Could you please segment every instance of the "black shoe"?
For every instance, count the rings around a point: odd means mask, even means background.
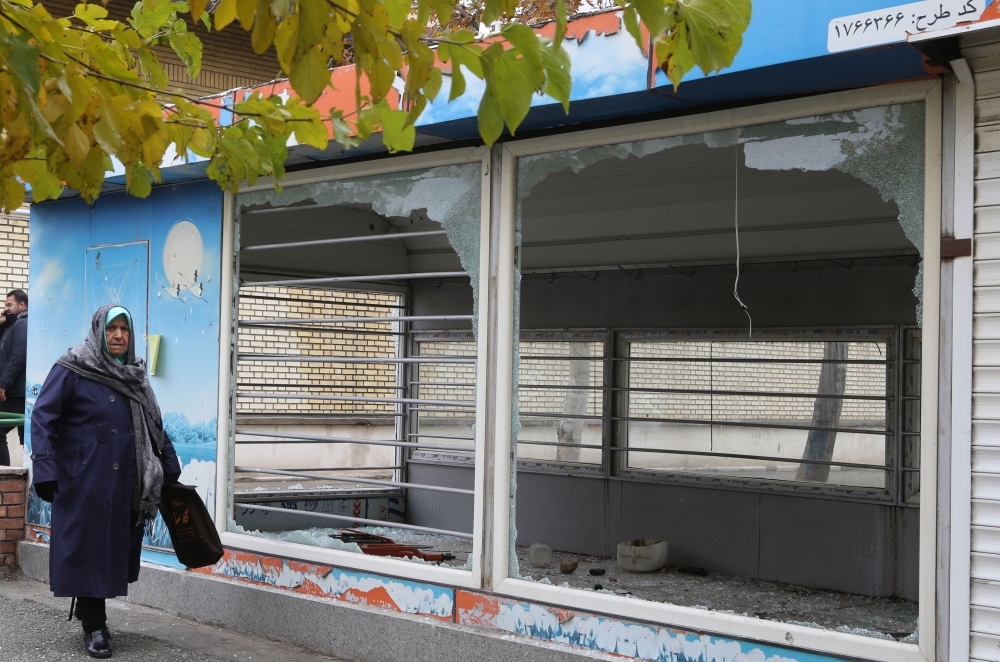
[[[113,655],[108,634],[106,628],[104,628],[90,633],[84,632],[85,647],[89,656],[93,658],[109,658]]]

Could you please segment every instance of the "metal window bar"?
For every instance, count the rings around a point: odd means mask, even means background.
[[[286,471],[301,472],[332,471],[365,471],[388,470],[394,470],[402,468],[401,466],[362,466],[358,467],[315,467],[293,468],[285,468]]]
[[[274,361],[307,362],[341,363],[350,364],[396,364],[419,363],[457,363],[472,364],[476,363],[476,358],[462,359],[447,357],[423,358],[398,358],[362,357],[339,357],[300,355],[266,354],[256,354],[240,353],[237,359],[241,361]]]
[[[315,306],[330,305],[339,305],[343,307],[375,309],[384,308],[398,310],[406,307],[402,304],[391,304],[367,302],[347,303],[335,304],[331,301],[311,299],[301,297],[279,296],[275,296],[265,293],[256,294],[253,290],[257,283],[241,283],[240,288],[240,299],[249,299],[311,304]],[[324,291],[327,295],[335,293],[331,291]]]
[[[337,327],[297,326],[295,330],[302,331],[310,331],[318,333],[332,333],[358,335],[385,336],[393,336],[406,335],[401,332],[372,330],[358,327],[351,328]],[[262,324],[249,324],[241,323],[241,326],[255,328],[286,329],[286,325],[276,323]]]
[[[445,401],[402,398],[379,398],[302,393],[260,393],[252,392],[237,392],[238,396],[262,398],[278,398],[303,399],[343,402],[364,402],[382,404],[417,404],[436,405],[448,407],[452,406],[473,408],[477,405],[473,402],[461,401]]]
[[[898,357],[899,365],[895,387],[898,400],[895,415],[897,431],[897,448],[894,457],[901,474],[896,492],[899,503],[918,505],[920,490],[920,457],[919,450],[921,442],[920,422],[918,414],[913,420],[908,420],[907,414],[912,412],[911,407],[915,406],[918,413],[920,408],[921,386],[922,332],[920,328],[904,328],[901,333],[901,339],[898,345]]]
[[[263,473],[263,474],[327,480],[338,482],[348,482],[419,490],[470,495],[474,495],[474,490],[441,486],[363,478],[352,476],[337,476],[318,474],[309,474],[302,472],[237,466],[233,469],[238,473]]]
[[[284,319],[278,318],[255,320],[241,320],[238,324],[242,327],[276,324],[287,325],[325,323],[376,323],[399,322],[428,321],[458,321],[473,320],[473,315],[438,315],[436,316],[398,316],[376,317],[344,317],[322,318],[292,318]]]
[[[477,385],[474,383],[464,383],[458,382],[454,383],[444,382],[427,382],[418,380],[416,381],[411,381],[410,386],[444,386],[454,388],[473,388]]]
[[[242,252],[260,251],[309,247],[338,244],[376,241],[409,239],[421,237],[443,236],[448,233],[444,230],[437,231],[425,231],[402,233],[394,233],[368,236],[348,237],[270,244],[252,246],[241,248]]]
[[[311,285],[330,285],[340,283],[356,283],[429,279],[459,278],[468,276],[467,271],[452,271],[450,272],[436,272],[370,275],[358,276],[321,277],[297,279],[289,279],[274,281],[243,281],[244,286],[266,287],[271,286],[281,287]]]
[[[463,436],[447,435],[433,434],[407,433],[407,437],[414,438],[414,437],[419,438],[423,437],[430,438],[436,438],[458,440],[462,440],[475,441],[475,438],[471,436]]]
[[[893,435],[891,431],[874,430],[862,428],[829,427],[773,423],[769,422],[758,423],[739,421],[685,419],[627,417],[611,417],[616,421],[633,421],[640,422],[644,421],[676,423],[685,424],[689,423],[714,426],[743,427],[773,429],[802,430],[809,430],[888,437]]]
[[[577,386],[565,385],[543,384],[518,384],[518,389],[521,390],[540,389],[545,390],[549,389],[566,390],[580,390],[603,391],[607,390],[607,386]],[[570,359],[573,360],[583,360],[581,359]]]
[[[351,522],[353,527],[362,524],[376,526],[381,526],[434,534],[445,535],[472,540],[474,535],[466,533],[455,531],[394,522],[383,520],[377,520],[341,515],[336,515],[311,511],[291,510],[282,508],[245,503],[241,507],[251,510],[261,510],[269,512],[287,513],[292,512],[297,515],[302,515],[333,520]]]
[[[262,437],[266,439],[258,440],[236,439],[235,444],[273,444],[277,441],[285,441],[293,443],[356,444],[375,446],[412,447],[429,447],[424,444],[394,440],[377,440],[354,438],[322,436],[316,435],[295,435],[279,433],[246,431],[237,429],[235,435]],[[435,450],[456,450],[467,451],[469,447],[460,446],[434,445]]]
[[[725,453],[684,449],[671,449],[628,447],[616,447],[611,450],[617,453],[657,453],[681,455],[686,455],[767,461],[797,464],[814,464],[834,466],[839,466],[890,471],[891,467],[884,465],[846,462],[830,460],[804,459],[800,458],[746,454]]]
[[[547,446],[581,448],[598,449],[602,449],[604,445],[594,444],[578,444],[566,442],[554,442],[537,440],[523,439],[517,439],[518,444],[545,446]]]
[[[704,357],[640,357],[636,358],[622,357],[612,357],[611,360],[631,363],[650,362],[696,362],[719,363],[765,363],[788,364],[813,364],[838,363],[854,365],[877,364],[891,364],[892,360],[887,359],[883,360],[869,359],[845,360],[811,359],[800,358],[792,359],[760,358],[736,358],[722,357],[718,358]],[[536,358],[561,358],[559,357],[532,357]],[[849,338],[842,342],[850,342]],[[686,342],[680,340],[670,342]],[[813,343],[822,341],[809,341]]]
[[[623,387],[612,387],[611,391],[620,392],[638,392],[661,393],[692,394],[753,396],[770,397],[792,397],[813,399],[817,398],[884,401],[892,400],[891,396],[858,395],[846,394],[825,394],[775,391],[749,391],[727,390],[684,389],[672,388],[645,388]]]
[[[298,387],[301,385],[297,382],[289,383],[264,382],[240,381],[237,384],[237,388],[244,386],[267,386],[275,388],[292,387]],[[332,384],[324,384],[318,386],[314,385],[310,387],[326,390],[354,390],[355,387]],[[365,388],[369,390],[388,391],[396,391],[403,390],[403,387],[388,385],[380,385],[378,386],[366,386]]]

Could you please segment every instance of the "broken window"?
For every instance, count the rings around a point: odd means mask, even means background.
[[[447,471],[448,460],[472,461],[475,451],[477,338],[474,333],[477,300],[482,173],[478,163],[360,178],[327,181],[239,195],[235,385],[232,414],[234,434],[231,531],[295,543],[464,567],[472,550],[473,489],[470,481],[455,480]],[[429,299],[447,310],[421,313]],[[427,516],[446,511],[446,520]]]
[[[517,256],[520,281],[515,296],[515,368],[520,376],[511,441],[517,443],[513,576],[575,588],[898,639],[914,635],[917,616],[920,369],[925,126],[923,103],[887,106],[718,131],[520,157],[517,166]],[[562,400],[541,403],[524,371],[538,356],[558,354],[565,368],[549,382],[564,389]],[[543,441],[584,440],[571,462],[539,462],[523,445],[538,433]],[[530,432],[538,419],[552,420],[550,431]],[[594,337],[587,348],[573,336],[582,329]],[[587,391],[587,400],[568,396],[574,390]]]

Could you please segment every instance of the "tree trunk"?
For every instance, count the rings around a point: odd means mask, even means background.
[[[578,418],[566,418],[560,420],[557,431],[558,444],[581,444],[585,420]],[[564,402],[563,413],[568,416],[582,416],[586,413],[589,391],[582,388],[574,388],[567,391]],[[590,360],[570,360],[569,365],[569,374],[568,387],[585,387],[590,385]],[[580,448],[560,445],[557,449],[557,462],[580,462]],[[589,342],[569,342],[569,357],[589,357]]]
[[[816,460],[829,462],[833,456],[837,433],[830,431],[810,430],[803,455],[803,460]],[[817,395],[844,395],[846,386],[846,363],[822,363]],[[843,398],[823,398],[817,397],[814,402],[814,407],[811,425],[816,427],[833,428],[839,427],[843,402]],[[827,482],[829,477],[830,464],[812,464],[804,463],[799,465],[796,480],[811,482]],[[830,361],[842,361],[848,358],[848,343],[840,342],[825,342],[824,359]]]

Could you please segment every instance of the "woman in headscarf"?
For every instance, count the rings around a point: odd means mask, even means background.
[[[112,654],[105,610],[105,599],[126,595],[128,584],[138,579],[141,546],[145,528],[155,518],[163,484],[176,481],[181,471],[173,446],[164,431],[159,406],[149,383],[144,362],[136,357],[131,314],[121,306],[104,305],[94,314],[88,339],[64,354],[50,370],[31,414],[33,485],[38,498],[52,503],[50,558],[50,583],[54,596],[75,598],[70,611],[82,622],[86,652],[92,657],[105,658]]]

